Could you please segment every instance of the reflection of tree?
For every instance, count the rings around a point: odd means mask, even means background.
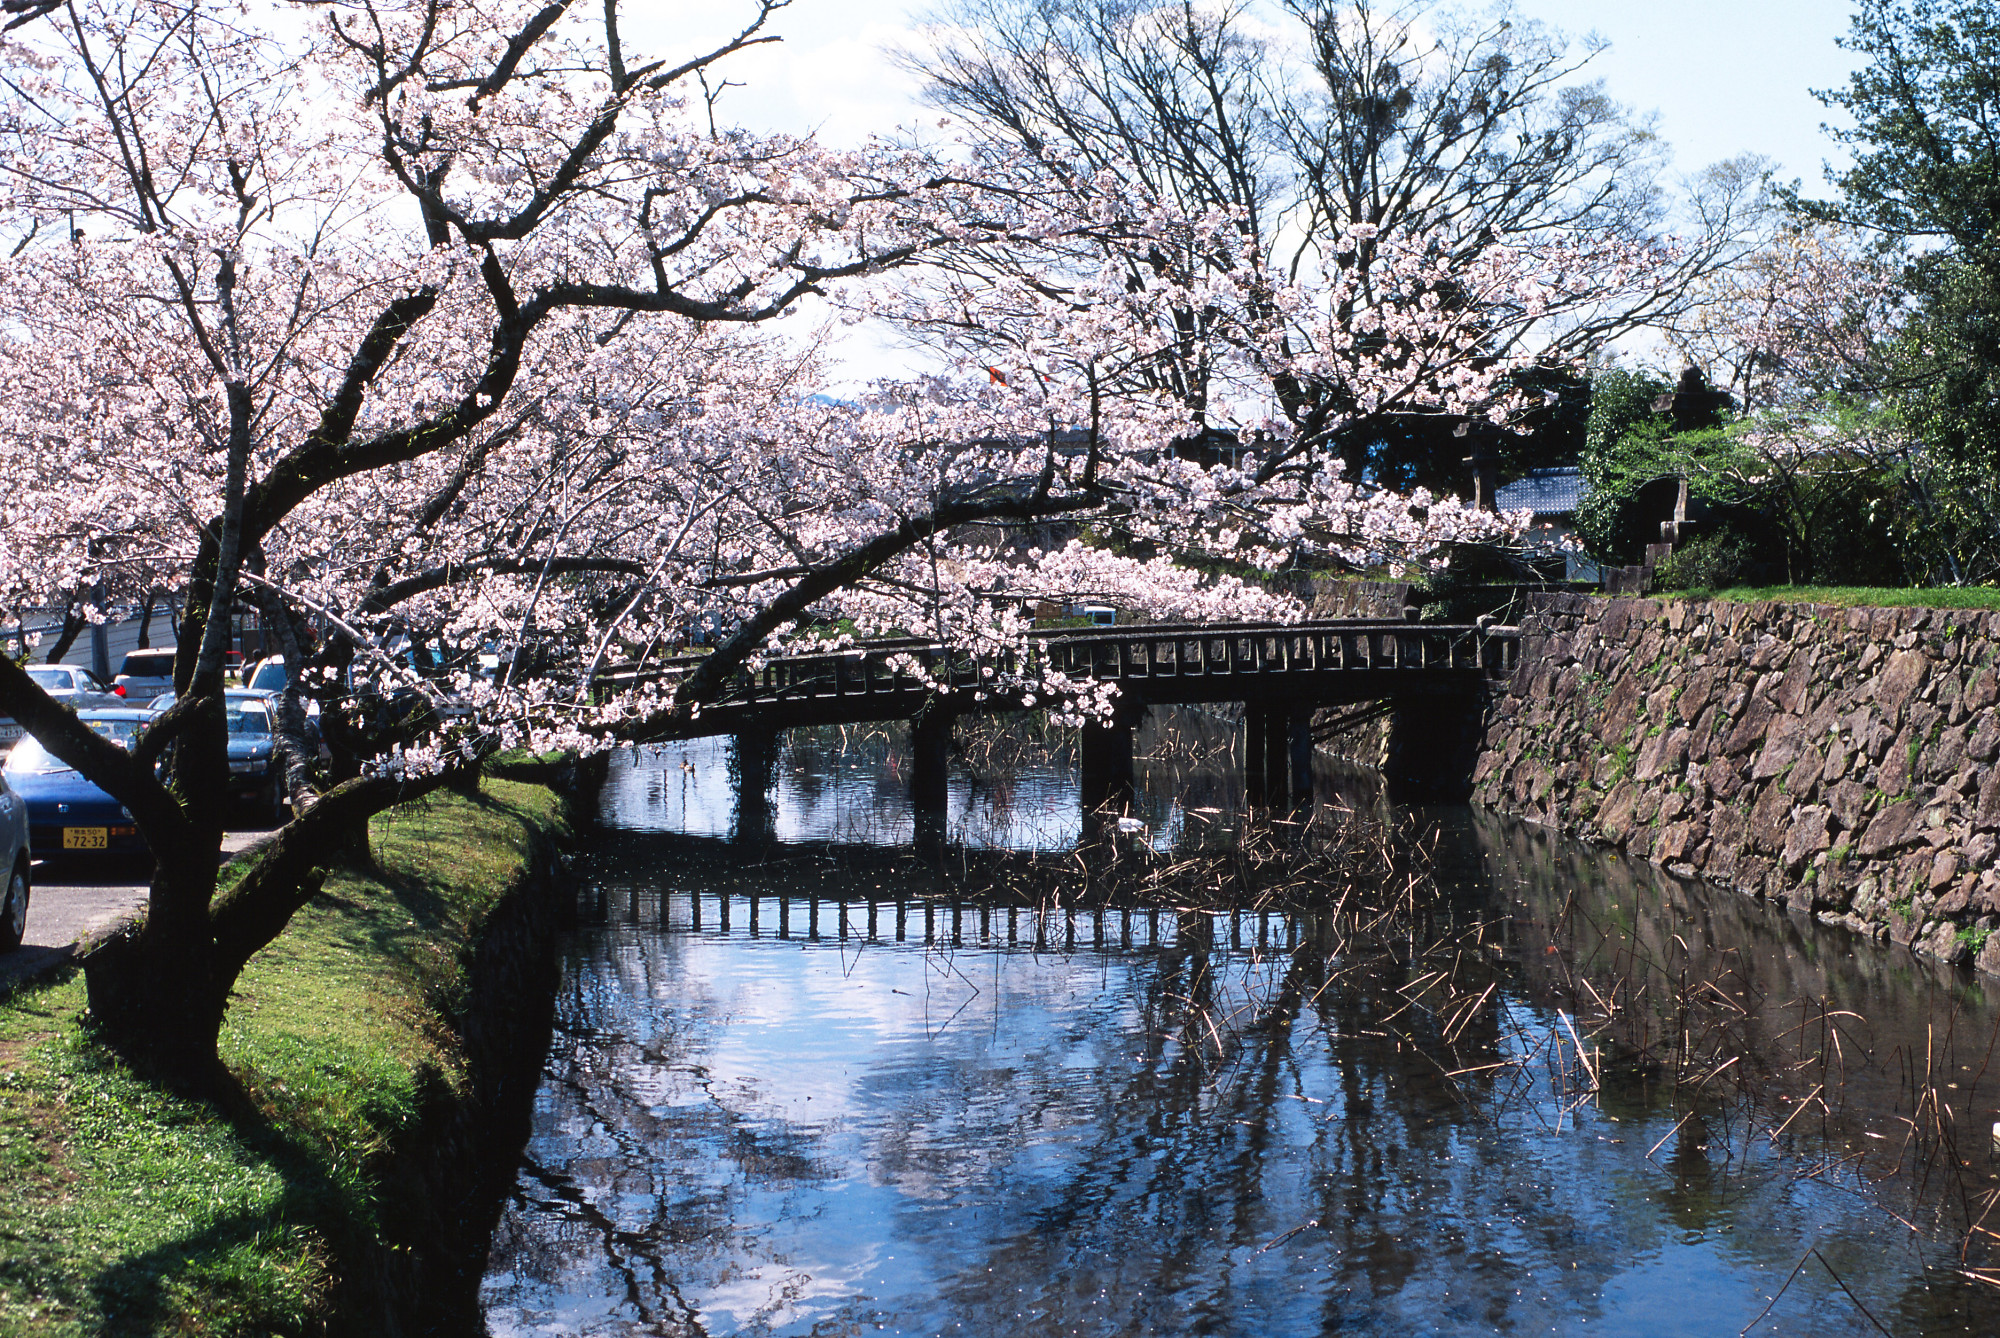
[[[690,1335],[707,1332],[690,1294],[726,1278],[735,1266],[745,1186],[779,1192],[827,1178],[815,1130],[757,1119],[743,1108],[756,1094],[712,1090],[702,1058],[724,1020],[723,1009],[678,964],[672,935],[611,933],[612,950],[591,961],[572,960],[559,1010],[560,1030],[540,1094],[523,1183],[494,1246],[516,1279],[502,1302],[539,1288],[557,1292],[578,1289],[619,1298],[631,1333]],[[727,1164],[729,1173],[717,1175],[707,1163]]]
[[[1782,1278],[1806,1243],[1841,1231],[1824,1198],[1798,1198],[1787,1164],[1744,1159],[1741,1130],[1691,1118],[1647,1161],[1645,1152],[1684,1112],[1662,1114],[1672,1086],[1633,1067],[1608,1069],[1591,1113],[1551,1066],[1517,1063],[1559,1030],[1519,994],[1515,976],[1446,905],[1396,921],[1396,938],[1328,917],[1301,923],[1163,913],[1157,937],[1136,917],[1030,913],[1010,936],[1012,913],[962,917],[937,907],[934,945],[923,958],[882,945],[764,946],[787,962],[838,962],[860,982],[895,960],[921,962],[931,1026],[916,1039],[826,1050],[829,1064],[850,1066],[841,1120],[817,1124],[787,1113],[768,1081],[722,1074],[713,1057],[736,1023],[731,1004],[685,957],[691,935],[614,929],[572,965],[563,1039],[539,1102],[532,1167],[495,1258],[516,1279],[497,1304],[568,1291],[620,1300],[617,1320],[586,1332],[693,1332],[726,1292],[739,1326],[759,1303],[770,1327],[876,1323],[919,1331],[1266,1332],[1544,1327],[1554,1315],[1590,1320],[1609,1281],[1634,1259],[1697,1232],[1751,1275]],[[659,887],[756,886],[803,877],[803,868],[702,873],[681,859],[655,875],[611,861],[597,882],[608,917],[664,924]],[[1845,1281],[1878,1296],[1900,1287],[1898,1255],[1852,1261],[1826,1246]],[[1802,1276],[1780,1314],[1842,1304],[1826,1277]],[[881,882],[820,871],[818,896],[864,900]],[[1524,919],[1512,927],[1518,957],[1553,945]],[[1587,871],[1553,861],[1525,899]],[[836,1246],[860,1263],[821,1271]],[[1492,875],[1509,886],[1526,872],[1508,863]],[[807,1035],[818,1023],[810,1011],[787,1015]]]

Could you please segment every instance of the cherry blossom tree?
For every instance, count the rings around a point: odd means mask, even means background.
[[[1908,324],[1913,308],[1900,276],[1902,258],[1876,240],[1852,230],[1823,225],[1787,224],[1732,266],[1704,278],[1687,310],[1665,328],[1669,343],[1685,362],[1705,368],[1715,383],[1731,392],[1746,411],[1795,410],[1829,396],[1874,397],[1894,387],[1890,351]]]
[[[1203,576],[1174,560],[1193,552],[1265,568],[1313,551],[1355,562],[1425,559],[1459,538],[1507,538],[1521,524],[1436,498],[1388,496],[1299,463],[1297,420],[1267,389],[1301,377],[1340,378],[1352,403],[1311,430],[1335,430],[1390,405],[1494,409],[1508,362],[1439,290],[1423,239],[1352,238],[1356,264],[1298,278],[1153,261],[1237,242],[1228,211],[1191,212],[1111,181],[1052,195],[1043,164],[976,147],[972,160],[877,147],[861,154],[712,127],[700,85],[713,66],[761,40],[781,0],[752,5],[736,37],[672,61],[627,46],[616,7],[399,0],[302,6],[303,26],[271,29],[207,0],[76,0],[32,7],[4,49],[0,364],[0,602],[15,611],[74,590],[168,577],[183,601],[174,703],[129,754],[97,735],[0,660],[0,708],[130,809],[156,859],[147,920],[88,961],[93,1011],[125,1051],[194,1087],[220,1083],[215,1041],[235,974],[317,890],[326,858],[374,812],[466,773],[499,746],[592,748],[686,731],[741,667],[805,644],[896,629],[975,649],[1020,646],[1034,601],[1103,598],[1165,618],[1293,617],[1298,606],[1248,581]],[[293,768],[295,815],[225,896],[216,893],[227,762],[221,697],[232,610],[253,605],[290,653],[319,638],[302,679],[325,702],[334,764]],[[949,307],[1020,354],[1008,372],[972,364],[845,399],[823,393],[825,340],[777,335],[773,321],[858,279],[857,306],[936,325]],[[1529,307],[1561,300],[1574,257],[1506,251],[1457,276]],[[717,644],[691,672],[612,699],[598,691],[603,668],[683,646],[697,633]],[[1244,392],[1240,410],[1191,406],[1160,365],[1194,356]],[[971,288],[948,263],[934,283],[898,290],[890,277],[982,248],[1007,252],[1006,282]],[[1025,537],[1037,523],[1116,529],[1137,548]],[[1228,423],[1240,448],[1226,464],[1189,456],[1189,434]],[[1033,685],[1076,712],[1106,709],[1102,688],[1052,679]],[[1202,349],[1160,333],[1192,308],[1216,312]],[[469,672],[488,648],[502,663],[489,682]]]
[[[739,35],[682,61],[627,52],[613,7],[584,17],[556,7],[420,3],[315,7],[305,34],[264,31],[231,5],[83,0],[50,9],[7,48],[5,208],[17,238],[4,268],[7,510],[0,550],[0,590],[16,608],[128,564],[184,564],[179,700],[129,755],[81,725],[1,663],[0,703],[55,752],[126,804],[157,861],[144,929],[92,959],[92,1008],[122,1045],[192,1083],[213,1080],[215,1035],[234,974],[316,888],[315,860],[368,813],[437,781],[377,766],[337,783],[293,821],[226,899],[214,895],[226,765],[220,702],[230,609],[253,584],[328,616],[395,578],[456,509],[461,529],[491,516],[470,505],[473,477],[499,471],[529,486],[550,476],[580,399],[560,392],[603,376],[630,324],[741,325],[776,317],[831,281],[906,261],[935,240],[897,163],[831,154],[806,141],[710,133],[687,113],[686,86],[716,61],[759,41],[778,0],[753,7]],[[524,539],[562,516],[558,496],[546,511],[517,513]],[[501,561],[479,573],[502,581],[520,575]],[[545,551],[539,579],[566,574]]]

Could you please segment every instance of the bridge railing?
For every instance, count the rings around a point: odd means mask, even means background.
[[[1046,645],[1052,667],[1069,674],[1103,680],[1153,679],[1174,677],[1318,674],[1365,670],[1467,670],[1501,678],[1518,665],[1519,639],[1515,629],[1385,622],[1224,628],[1122,629],[1115,635],[1066,637]]]
[[[1498,679],[1510,675],[1519,664],[1520,638],[1515,627],[1424,624],[1400,621],[1327,621],[1293,624],[1161,624],[1049,630],[1030,635],[1026,671],[1045,667],[1072,677],[1133,683],[1199,677],[1298,679],[1367,671],[1451,671]],[[1024,667],[1018,650],[983,657],[917,639],[866,642],[835,652],[779,658],[735,675],[716,706],[923,691],[926,682],[949,689],[969,689],[1018,674]],[[700,663],[700,657],[679,657],[599,675],[604,688],[668,679]]]

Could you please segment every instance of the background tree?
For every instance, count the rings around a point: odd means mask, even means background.
[[[2000,568],[2000,411],[1995,369],[2000,359],[2000,161],[1991,129],[2000,113],[2000,12],[1984,0],[1859,0],[1843,45],[1863,61],[1844,88],[1818,93],[1822,101],[1851,115],[1854,124],[1829,131],[1853,152],[1853,165],[1828,177],[1839,193],[1833,200],[1793,200],[1807,218],[1870,231],[1891,243],[1908,245],[1904,279],[1917,307],[1894,349],[1888,389],[1900,420],[1927,450],[1936,486],[1927,501],[1941,558],[1952,579],[1984,579]]]
[[[1651,452],[1641,452],[1638,462],[1626,463],[1619,445],[1635,435],[1649,434],[1655,422],[1653,402],[1673,389],[1670,382],[1648,371],[1614,366],[1598,370],[1591,380],[1591,405],[1580,464],[1587,488],[1577,516],[1577,536],[1593,559],[1616,566],[1637,562],[1648,542],[1658,542],[1657,527],[1648,537],[1636,504],[1637,491],[1667,472],[1649,463]]]
[[[932,99],[963,116],[986,142],[1026,154],[1045,170],[1049,192],[1084,198],[1104,173],[1129,174],[1155,196],[1191,213],[1214,210],[1233,220],[1232,243],[1201,255],[1135,255],[1132,268],[1174,265],[1252,288],[1370,265],[1374,248],[1421,238],[1433,251],[1435,283],[1428,299],[1483,327],[1487,355],[1523,375],[1536,358],[1561,368],[1620,333],[1671,317],[1688,299],[1692,282],[1734,255],[1761,181],[1754,171],[1719,170],[1696,202],[1702,230],[1691,240],[1666,237],[1658,141],[1597,85],[1576,79],[1593,55],[1504,7],[1476,20],[1425,5],[1400,9],[1293,2],[1270,24],[1249,7],[1160,0],[1136,4],[1067,0],[970,0],[944,11],[937,45],[906,57],[928,80]],[[1308,375],[1270,378],[1259,390],[1295,429],[1286,449],[1266,456],[1267,470],[1331,453],[1354,479],[1455,494],[1465,488],[1464,445],[1450,434],[1471,413],[1505,412],[1581,389],[1542,372],[1532,394],[1442,413],[1423,404],[1369,403],[1332,358]],[[1243,388],[1218,389],[1201,351],[1211,347],[1218,312],[1198,306],[1164,313],[1171,339],[1188,354],[1163,360],[1154,374],[1201,420]],[[1474,266],[1526,248],[1546,261],[1521,289],[1502,291],[1467,281]],[[1329,323],[1355,348],[1373,349],[1372,291],[1357,284]],[[1548,454],[1551,463],[1576,447],[1558,434]],[[1283,313],[1262,302],[1257,319],[1282,322]],[[1298,353],[1314,346],[1302,331],[1288,345]],[[969,338],[949,325],[932,333]]]

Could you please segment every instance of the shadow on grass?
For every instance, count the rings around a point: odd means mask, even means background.
[[[240,1212],[196,1233],[119,1260],[90,1280],[90,1290],[108,1332],[127,1336],[188,1332],[198,1320],[199,1331],[214,1334],[305,1334],[312,1320],[267,1262],[272,1215]],[[292,1189],[292,1177],[286,1173],[288,1188],[279,1207],[286,1221],[320,1223],[314,1216],[316,1191],[310,1180]]]
[[[75,945],[49,946],[25,945],[0,956],[0,997],[4,997],[19,985],[39,978],[58,969],[65,963],[76,959]]]
[[[208,1338],[382,1332],[401,1316],[417,1333],[477,1334],[476,1292],[453,1284],[449,1268],[424,1285],[436,1264],[423,1258],[442,1249],[450,1255],[451,1223],[436,1201],[440,1185],[420,1157],[412,1164],[395,1152],[384,1162],[364,1153],[364,1164],[349,1163],[262,1106],[237,1072],[227,1071],[221,1079],[228,1087],[164,1117],[167,1124],[213,1118],[239,1150],[233,1155],[245,1173],[275,1180],[260,1205],[218,1216],[206,1224],[118,1258],[84,1279],[100,1333],[118,1335],[201,1334]],[[454,1095],[435,1068],[423,1065],[416,1073],[407,1136],[447,1120]],[[124,1064],[99,1043],[85,1063],[124,1070]]]

